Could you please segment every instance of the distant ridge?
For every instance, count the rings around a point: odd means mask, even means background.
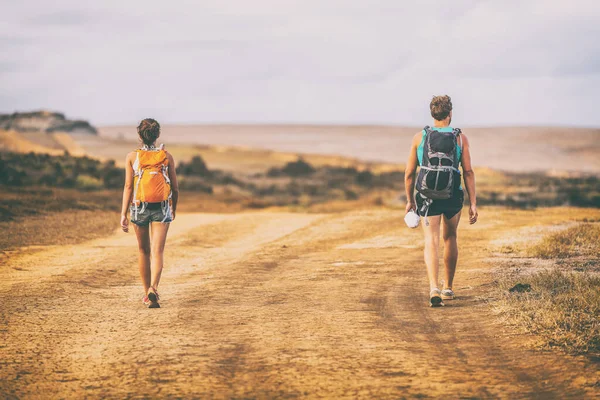
[[[87,121],[83,120],[70,120],[66,118],[64,114],[42,110],[41,111],[23,112],[15,112],[11,114],[0,114],[0,129],[21,132],[34,132],[53,133],[57,132],[76,133],[85,133],[97,135],[97,129]]]

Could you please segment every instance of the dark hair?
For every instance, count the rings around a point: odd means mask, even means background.
[[[146,118],[141,121],[137,128],[138,134],[140,138],[145,145],[150,145],[154,143],[160,135],[160,124],[155,120],[151,118]]]
[[[432,117],[436,120],[441,121],[446,119],[449,115],[452,110],[452,104],[450,96],[446,95],[441,96],[434,96],[430,104],[430,109]]]

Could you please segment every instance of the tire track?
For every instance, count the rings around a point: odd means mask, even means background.
[[[343,214],[317,215],[261,212],[230,215],[179,215],[169,239],[161,294],[164,299],[161,310],[143,309],[135,264],[135,238],[118,235],[103,240],[21,257],[0,270],[0,347],[2,352],[0,393],[21,398],[80,397],[293,398],[303,397],[368,398],[426,398],[448,395],[465,398],[582,398],[594,391],[575,381],[579,374],[598,375],[598,366],[572,358],[523,350],[522,341],[505,335],[478,297],[485,295],[487,277],[469,273],[485,254],[467,256],[460,262],[457,278],[460,299],[441,309],[426,308],[427,285],[420,247],[420,232],[400,230],[401,218],[394,211],[362,211]],[[467,230],[464,241],[489,242],[481,230]]]

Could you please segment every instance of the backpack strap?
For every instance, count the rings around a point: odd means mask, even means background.
[[[423,200],[422,206],[416,211],[418,211],[418,215],[424,217],[425,222],[426,226],[430,226],[427,218],[429,210],[430,207],[433,201],[433,200],[428,198],[424,196],[420,193],[417,193]]]
[[[136,157],[132,165],[134,176],[137,176],[139,172],[140,167],[139,166],[139,155],[140,150],[136,150]]]
[[[462,132],[460,128],[453,128],[453,133],[457,139],[457,142],[459,145],[462,153],[463,146],[462,133]]]
[[[456,139],[457,143],[457,144],[460,148],[462,154],[463,147],[462,132],[460,128],[453,128],[452,132]],[[456,160],[454,168],[458,170],[458,168],[460,161],[457,154],[456,156],[455,154]]]

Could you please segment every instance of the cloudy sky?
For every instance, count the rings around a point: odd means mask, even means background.
[[[171,123],[202,122],[375,123],[387,124],[420,125],[429,121],[428,104],[432,94],[451,94],[455,106],[454,119],[464,125],[572,125],[593,126],[600,125],[600,3],[596,0],[508,0],[504,1],[448,0],[405,1],[395,0],[254,0],[138,1],[24,0],[1,3],[0,10],[0,112],[46,108],[65,112],[68,116],[88,119],[97,124],[132,123],[149,116]]]

